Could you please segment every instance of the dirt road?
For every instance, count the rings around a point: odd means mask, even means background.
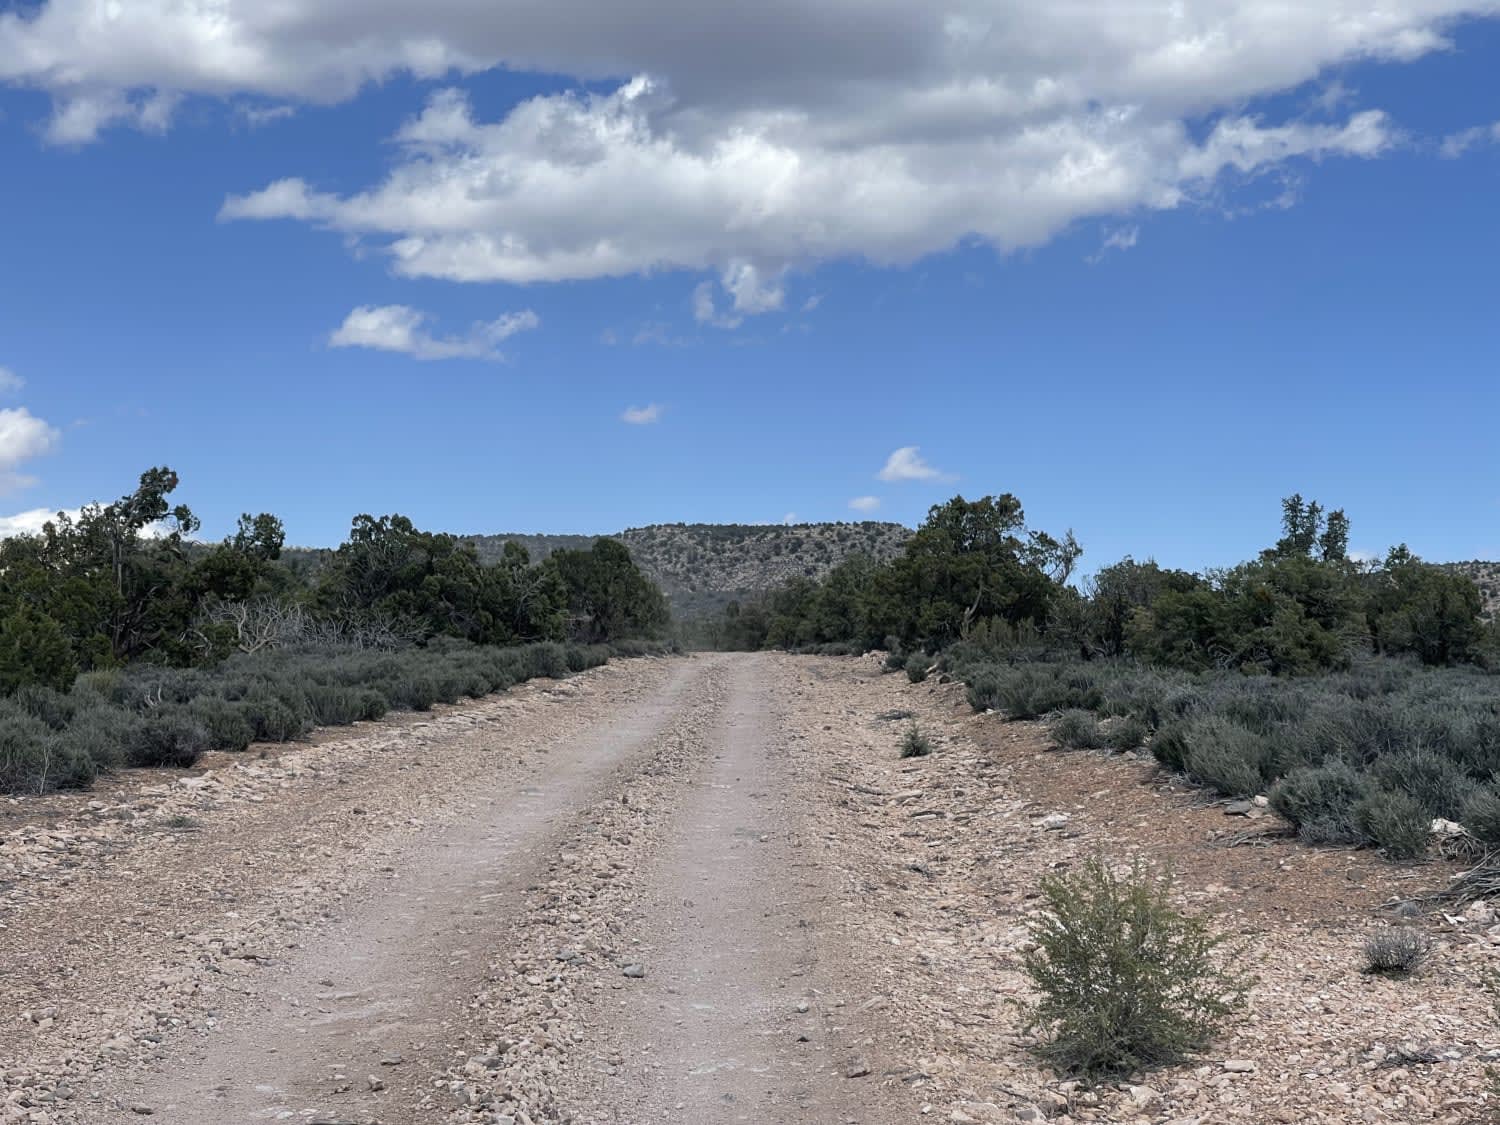
[[[833,1028],[822,1002],[831,953],[816,941],[834,887],[796,856],[807,813],[792,797],[785,737],[768,660],[715,657],[622,663],[558,684],[536,684],[430,718],[375,725],[260,763],[235,763],[98,801],[61,831],[74,852],[39,878],[60,884],[15,905],[5,920],[3,1002],[23,1017],[0,1032],[5,1058],[18,1062],[11,1118],[93,1122],[140,1116],[182,1125],[273,1120],[400,1123],[453,1120],[758,1121],[886,1120],[875,1084],[842,1076],[864,1058],[848,1027]]]
[[[1132,759],[1057,754],[1037,727],[970,713],[960,688],[879,675],[878,662],[763,654],[624,661],[561,682],[539,681],[485,700],[323,734],[306,744],[219,758],[188,774],[126,774],[90,793],[0,804],[0,1123],[100,1125],[136,1120],[195,1125],[288,1121],[309,1125],[677,1125],[1031,1121],[1131,1123],[1469,1121],[1484,1101],[1493,1024],[1477,983],[1500,936],[1500,920],[1487,907],[1441,924],[1433,966],[1413,985],[1360,975],[1356,950],[1384,898],[1441,875],[1268,836],[1258,847],[1225,848],[1246,827]],[[1039,1067],[1011,1000],[1026,991],[1019,965],[1040,876],[1100,852],[1123,860],[1140,851],[1174,863],[1183,899],[1247,941],[1260,981],[1250,1011],[1199,1061],[1117,1088],[1083,1089]],[[900,761],[896,743],[913,716],[934,743],[932,757]]]

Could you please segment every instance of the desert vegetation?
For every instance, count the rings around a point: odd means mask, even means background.
[[[6,539],[0,547],[0,787],[13,793],[87,784],[101,771],[124,765],[190,766],[207,749],[242,750],[253,741],[286,741],[310,730],[481,695],[536,676],[560,676],[602,663],[613,652],[638,652],[664,635],[668,624],[665,600],[617,541],[603,539],[533,564],[522,547],[510,545],[489,565],[456,536],[421,531],[403,516],[356,516],[348,540],[314,567],[282,565],[283,528],[273,514],[244,515],[233,535],[212,546],[192,539],[200,524],[188,507],[171,503],[179,479],[167,468],[145,472],[135,490],[112,504],[86,507],[76,519],[61,514],[37,535]]]
[[[1040,890],[1046,907],[1030,927],[1035,947],[1023,955],[1023,966],[1038,995],[1025,1011],[1030,1028],[1042,1031],[1041,1053],[1060,1069],[1094,1079],[1177,1062],[1206,1045],[1225,1021],[1244,1005],[1252,978],[1232,968],[1233,952],[1203,919],[1182,913],[1172,902],[1170,877],[1153,874],[1138,862],[1122,874],[1096,856],[1076,871],[1043,879]]]
[[[1045,719],[1059,748],[1126,752],[1145,746],[1162,766],[1230,799],[1263,796],[1308,842],[1376,846],[1392,859],[1409,861],[1426,853],[1435,821],[1453,822],[1484,847],[1500,847],[1500,687],[1497,636],[1473,580],[1451,568],[1427,564],[1399,545],[1375,563],[1348,556],[1349,523],[1343,514],[1293,495],[1282,502],[1281,536],[1254,559],[1231,568],[1195,574],[1126,559],[1073,586],[1068,581],[1081,552],[1071,533],[1058,538],[1027,527],[1019,500],[1005,496],[939,504],[894,562],[851,558],[819,582],[795,582],[752,605],[730,607],[718,627],[722,643],[731,648],[779,647],[835,651],[889,650],[886,667],[920,682],[932,669],[965,682],[972,706],[1017,720]]]

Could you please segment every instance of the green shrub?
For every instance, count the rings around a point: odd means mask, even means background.
[[[929,755],[932,748],[930,742],[914,722],[904,733],[900,745],[900,757],[904,759]]]
[[[1106,742],[1097,719],[1092,712],[1077,709],[1060,712],[1049,724],[1049,732],[1056,743],[1064,748],[1084,750],[1101,748]]]
[[[45,723],[54,731],[64,730],[72,721],[77,711],[78,703],[72,696],[40,684],[29,684],[17,690],[11,698],[14,703],[27,713]]]
[[[1151,738],[1150,747],[1153,756],[1166,769],[1175,773],[1186,772],[1189,749],[1189,722],[1177,720],[1159,727]]]
[[[10,693],[28,684],[41,684],[61,691],[69,689],[79,669],[67,635],[59,623],[51,617],[24,605],[13,605],[9,613],[0,620],[0,692]]]
[[[1491,848],[1500,848],[1500,783],[1492,782],[1474,790],[1466,800],[1461,813],[1461,822],[1466,830],[1477,839]]]
[[[999,704],[1000,678],[997,672],[986,669],[970,675],[966,688],[966,698],[971,708],[977,712],[997,710]]]
[[[1100,859],[1092,859],[1079,872],[1045,877],[1040,884],[1047,912],[1031,929],[1037,948],[1023,955],[1023,966],[1040,996],[1028,1009],[1028,1028],[1041,1028],[1046,1036],[1041,1052],[1060,1070],[1089,1076],[1126,1075],[1143,1068],[1176,1062],[1206,1045],[1223,1021],[1243,1004],[1251,981],[1225,967],[1224,938],[1213,934],[1202,920],[1179,913],[1170,903],[1170,880],[1149,876],[1138,862],[1127,877],[1116,876]]]
[[[1138,749],[1145,741],[1150,731],[1144,720],[1135,716],[1126,716],[1115,721],[1106,732],[1105,739],[1108,746],[1119,751],[1130,751]]]
[[[118,707],[97,704],[79,707],[72,724],[58,736],[75,756],[88,759],[95,773],[118,768],[126,764],[128,747],[137,744],[144,721],[141,716]]]
[[[439,685],[434,677],[423,673],[419,673],[410,677],[396,681],[390,685],[386,692],[393,708],[420,712],[429,710],[440,697]]]
[[[1456,821],[1461,817],[1464,802],[1475,786],[1462,769],[1450,759],[1425,749],[1412,749],[1385,756],[1376,761],[1373,772],[1376,781],[1386,789],[1403,793],[1414,799],[1426,812],[1428,820],[1439,817]]]
[[[121,702],[122,674],[118,668],[98,669],[81,673],[75,680],[74,694],[80,696],[95,696],[102,700],[117,704]]]
[[[258,693],[247,697],[240,704],[243,715],[252,727],[254,741],[285,742],[301,737],[309,728],[309,721],[277,697],[267,694]]]
[[[193,765],[210,745],[209,735],[203,724],[186,708],[163,704],[146,715],[136,737],[126,751],[128,764],[139,766],[187,767]]]
[[[898,648],[892,646],[887,653],[882,665],[884,672],[894,672],[902,670],[906,663],[906,658]]]
[[[28,792],[45,792],[50,786],[54,732],[42,721],[24,712],[7,707],[0,715],[0,788],[9,793]]]
[[[376,688],[366,687],[359,690],[358,695],[359,717],[364,720],[378,720],[386,715],[389,710],[389,704],[384,694]]]
[[[1354,820],[1360,831],[1384,851],[1389,858],[1399,860],[1415,859],[1423,855],[1429,843],[1432,817],[1417,799],[1404,792],[1378,789],[1362,798],[1353,809]]]
[[[308,713],[313,723],[320,726],[348,725],[363,716],[363,706],[358,691],[342,686],[319,684],[309,684],[304,690]]]
[[[1216,715],[1189,721],[1186,733],[1186,771],[1189,776],[1227,796],[1242,797],[1254,795],[1262,791],[1270,749],[1265,739],[1229,720]]]
[[[561,644],[549,642],[537,644],[531,647],[533,674],[536,676],[557,679],[565,678],[569,669],[566,652]]]
[[[922,682],[927,678],[929,669],[931,665],[931,659],[925,652],[915,652],[904,663],[904,668],[909,681],[914,684]]]
[[[1367,779],[1342,762],[1333,762],[1322,766],[1300,768],[1289,773],[1273,786],[1269,794],[1270,806],[1293,825],[1302,839],[1311,843],[1362,843],[1366,838],[1354,815],[1355,807],[1371,790]]]
[[[255,738],[255,729],[242,706],[217,697],[206,696],[193,701],[188,709],[207,732],[209,748],[234,752],[244,751]]]

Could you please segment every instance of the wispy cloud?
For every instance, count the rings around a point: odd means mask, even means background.
[[[285,104],[265,106],[242,104],[237,107],[239,115],[252,129],[290,118],[296,114],[295,106]]]
[[[1489,144],[1500,143],[1500,121],[1492,124],[1469,128],[1445,137],[1440,146],[1440,152],[1443,157],[1451,159],[1459,157],[1471,149]]]
[[[0,366],[0,393],[12,393],[17,392],[25,386],[25,380],[20,376],[7,367]]]
[[[881,498],[871,495],[866,495],[853,498],[848,503],[848,507],[862,513],[871,513],[877,510],[881,505]]]
[[[946,473],[931,465],[920,455],[918,446],[907,446],[896,449],[888,458],[884,466],[877,475],[878,479],[889,482],[922,481],[951,481],[957,479],[951,474]]]
[[[428,314],[404,305],[362,306],[353,310],[328,340],[332,347],[360,347],[406,354],[420,360],[463,359],[502,360],[501,343],[517,333],[534,329],[540,325],[540,318],[530,309],[506,314],[492,321],[475,323],[464,336],[435,337],[424,328]]]
[[[1127,227],[1115,228],[1107,233],[1098,251],[1085,260],[1090,264],[1096,264],[1112,251],[1124,252],[1136,246],[1139,240],[1140,231],[1138,226],[1132,225]]]
[[[1331,116],[1346,105],[1354,101],[1358,94],[1357,90],[1350,87],[1340,79],[1336,78],[1322,85],[1318,93],[1311,98],[1308,103],[1311,108]]]
[[[663,408],[660,404],[653,403],[640,407],[634,406],[626,407],[620,418],[625,422],[632,425],[642,425],[653,424],[659,420],[663,412]]]
[[[651,321],[642,324],[632,338],[631,342],[634,346],[653,345],[672,348],[686,347],[694,343],[693,339],[675,335],[667,323],[659,321]]]

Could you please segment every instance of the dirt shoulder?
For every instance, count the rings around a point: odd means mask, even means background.
[[[1307,848],[1288,838],[1229,848],[1229,839],[1260,826],[1205,803],[1197,793],[1162,781],[1147,762],[1051,750],[1042,728],[971,713],[957,685],[909,685],[903,676],[882,676],[875,661],[804,659],[795,664],[796,717],[806,731],[829,813],[824,861],[841,871],[853,908],[844,913],[845,943],[872,952],[889,984],[886,1000],[907,1083],[939,1118],[958,1122],[1038,1119],[1187,1124],[1227,1121],[1327,1123],[1439,1121],[1456,1125],[1483,1119],[1485,1069],[1500,1035],[1478,980],[1493,964],[1500,932],[1488,907],[1475,908],[1466,919],[1423,921],[1438,943],[1426,972],[1405,982],[1362,974],[1358,947],[1369,931],[1389,921],[1382,904],[1444,882],[1444,866],[1396,867],[1369,853]],[[1248,942],[1248,965],[1260,978],[1250,1009],[1198,1064],[1154,1073],[1123,1089],[1083,1091],[1036,1066],[1012,1000],[1027,995],[1019,963],[1040,877],[1097,854],[1123,861],[1139,854],[1175,869],[1184,904],[1215,913],[1220,925]],[[936,746],[930,758],[899,761],[895,746],[907,722],[876,718],[900,709],[912,711]],[[1067,814],[1065,826],[1050,830],[1040,823],[1053,812]]]

